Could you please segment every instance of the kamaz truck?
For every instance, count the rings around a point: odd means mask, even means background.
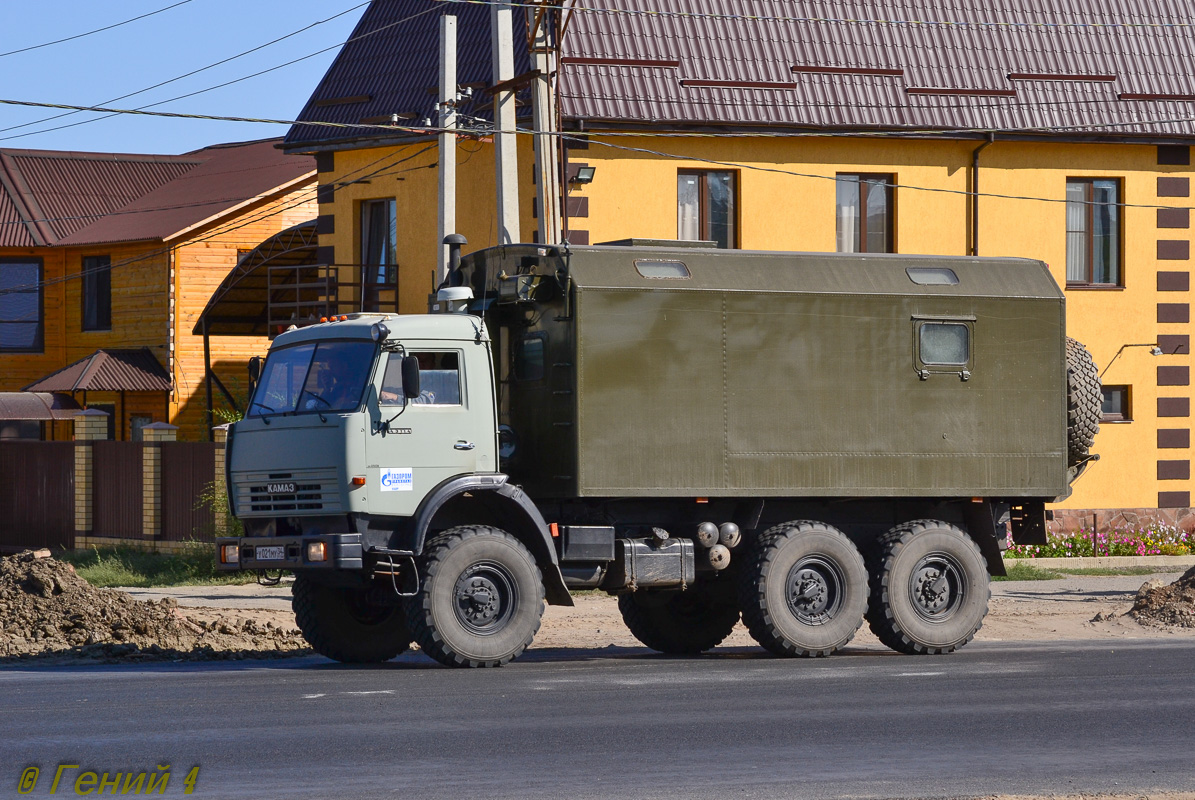
[[[570,589],[598,589],[614,594],[629,630],[646,646],[666,653],[695,654],[718,646],[741,619],[758,644],[780,656],[827,656],[847,644],[865,620],[884,644],[905,654],[949,653],[971,641],[987,612],[989,574],[1001,574],[1007,542],[1045,542],[1046,504],[1063,499],[1090,460],[1102,396],[1094,365],[1083,347],[1066,337],[1064,297],[1043,262],[1025,259],[755,252],[636,240],[589,247],[510,245],[459,256],[458,236],[452,270],[423,315],[356,313],[284,332],[274,339],[245,417],[230,429],[226,457],[228,499],[244,535],[217,540],[218,562],[224,570],[293,570],[296,623],[316,652],[346,663],[393,659],[413,643],[447,666],[505,665],[530,646],[546,603],[572,605]]]

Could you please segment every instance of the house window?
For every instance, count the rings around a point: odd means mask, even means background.
[[[1131,421],[1130,387],[1126,385],[1109,385],[1102,387],[1102,411],[1101,422],[1124,422]]]
[[[152,423],[152,416],[133,415],[130,419],[130,429],[132,441],[140,442],[144,440],[144,428]]]
[[[40,259],[0,259],[0,352],[43,352],[43,301],[41,284],[43,266]]]
[[[896,176],[888,174],[838,174],[836,181],[836,233],[837,251],[844,253],[894,253],[894,213],[893,190]]]
[[[699,171],[683,170],[678,173],[678,240],[714,241],[719,248],[737,248],[736,214],[737,210],[735,173],[728,171]]]
[[[397,283],[397,255],[396,240],[397,230],[396,201],[391,199],[365,201],[361,205],[361,215],[363,282],[368,285],[392,285]]]
[[[110,256],[103,256],[90,256],[82,258],[82,330],[87,331],[111,330],[111,269]]]
[[[1120,187],[1118,179],[1068,179],[1066,190],[1066,227],[1067,247],[1066,278],[1068,285],[1110,285],[1117,286],[1121,284],[1121,258]]]

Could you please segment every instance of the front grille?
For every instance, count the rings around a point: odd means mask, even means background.
[[[233,477],[236,490],[237,506],[240,513],[257,514],[284,513],[288,514],[337,513],[341,512],[340,488],[336,470],[332,469],[315,470],[297,470],[290,472],[253,473],[235,473]],[[294,484],[294,491],[277,492],[279,484]]]

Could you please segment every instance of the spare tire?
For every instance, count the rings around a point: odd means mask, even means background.
[[[1068,337],[1066,343],[1067,382],[1068,466],[1075,466],[1086,459],[1094,442],[1102,412],[1102,390],[1098,371],[1090,355],[1084,346],[1075,339]]]

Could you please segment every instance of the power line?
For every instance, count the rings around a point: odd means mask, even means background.
[[[412,154],[388,153],[342,176],[341,180],[331,186],[334,192],[371,178],[428,168],[422,166],[387,172],[390,168],[418,157],[434,149],[437,145],[431,144]],[[0,289],[0,296],[13,293],[24,293],[81,278],[94,273],[111,271],[117,268],[167,254],[173,250],[175,246],[166,246],[104,267],[96,267],[81,270],[52,279]],[[233,224],[233,220],[219,224],[204,236],[189,240],[188,244],[198,244],[224,234],[230,233],[305,204],[318,195],[318,187],[309,187],[301,192],[299,198],[289,205],[270,211],[264,209],[256,216]],[[401,156],[398,160],[349,181],[342,179],[356,175],[382,162]]]
[[[127,24],[159,14],[185,4],[192,2],[192,0],[181,0],[172,5],[116,23],[82,33],[60,39],[1,53],[0,57],[4,57],[34,50],[82,38],[119,27]]]
[[[1060,133],[1107,128],[1189,123],[1195,122],[1195,116],[1159,119],[1142,119],[1055,126],[1040,126],[1006,129],[982,128],[895,128],[891,125],[864,123],[855,128],[829,132],[691,132],[673,131],[651,132],[610,132],[603,135],[618,136],[637,136],[661,138],[730,138],[734,137],[775,138],[808,136],[881,135],[900,137],[923,134]],[[400,134],[433,135],[446,130],[431,126],[414,126],[393,124],[345,123],[315,120],[293,120],[115,108],[5,99],[0,99],[0,104],[170,118],[256,123],[278,125],[323,127],[341,129],[374,130]],[[508,132],[489,129],[454,128],[450,132],[468,135],[486,135]],[[564,135],[558,132],[537,132],[515,128],[514,133],[542,135]]]
[[[285,68],[322,54],[331,50],[341,48],[350,43],[364,39],[383,31],[405,23],[417,18],[425,15],[437,10],[434,6],[433,7],[372,30],[358,36],[349,39],[343,42],[332,45],[284,63],[244,76],[199,90],[142,106],[136,109],[126,110],[111,110],[111,113],[105,112],[106,116],[94,118],[84,121],[26,133],[7,137],[0,138],[0,141],[8,140],[41,133],[46,133],[67,128],[90,123],[115,116],[121,113],[132,113],[143,112],[147,109],[195,96],[222,88],[272,72]],[[94,108],[82,108],[68,107],[72,109],[72,114],[78,111],[97,110]],[[262,122],[265,120],[240,120],[245,121]],[[66,115],[58,115],[49,119],[59,118]],[[360,7],[356,5],[354,8],[344,12],[342,14]],[[46,106],[49,107],[54,107],[69,108],[64,106]],[[141,91],[147,91],[157,86]],[[129,97],[134,95],[126,95],[123,97]],[[283,122],[282,124],[292,124]],[[132,94],[139,94],[140,92]]]
[[[440,3],[490,6],[496,5],[568,12],[664,18],[686,18],[725,21],[882,25],[912,27],[944,27],[959,28],[972,27],[1065,29],[1074,28],[1119,29],[1185,29],[1195,27],[1195,22],[1128,22],[1050,21],[974,20],[970,21],[919,19],[757,15],[709,12],[667,11],[644,9],[630,9],[531,2],[508,2],[504,0],[435,0]]]
[[[100,103],[104,105],[132,97],[184,79],[251,54],[300,34],[320,25],[325,24],[369,4],[370,0],[366,1],[327,18],[313,22],[301,28],[250,49],[156,84]],[[17,125],[0,128],[0,133],[36,125],[80,113],[76,110]],[[84,122],[65,125],[27,133],[20,136],[45,133],[95,121],[103,118],[94,118]],[[0,140],[19,138],[19,136],[10,136]]]

